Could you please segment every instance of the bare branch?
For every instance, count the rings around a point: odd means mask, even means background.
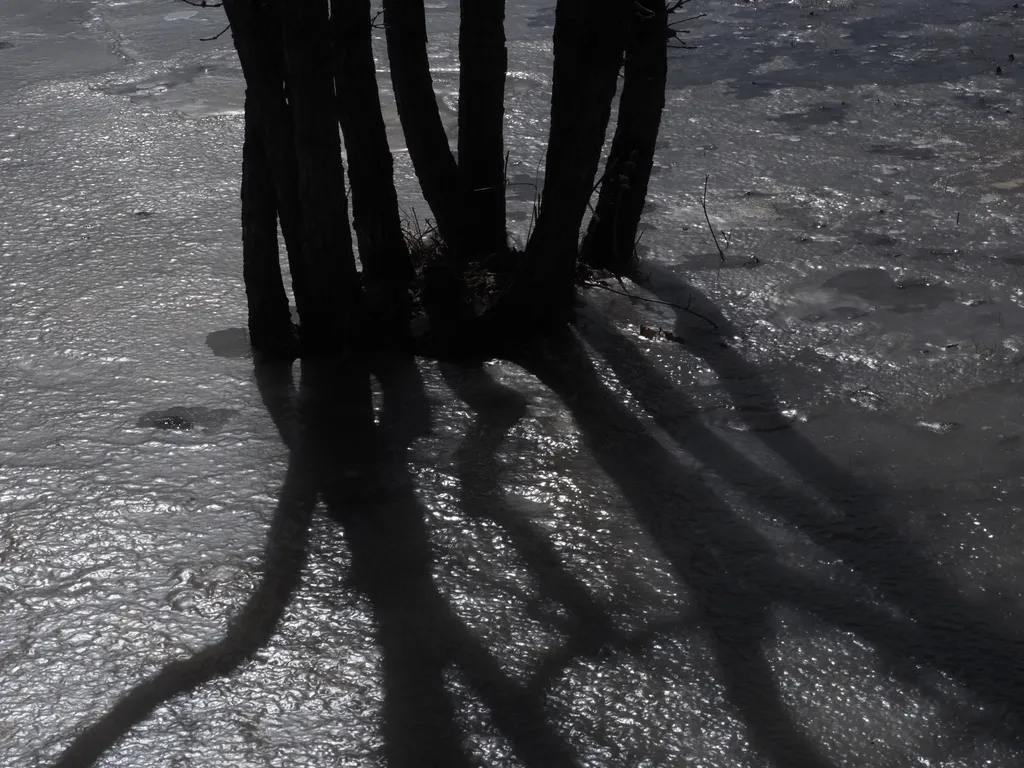
[[[202,37],[198,39],[204,42],[215,41],[231,29],[229,24],[217,34],[213,36],[209,37]]]
[[[591,288],[596,288],[608,291],[612,293],[647,303],[669,306],[687,313],[696,317],[706,322],[717,330],[718,326],[714,321],[690,308],[689,301],[685,306],[672,302],[641,296],[622,290],[618,290],[598,281],[584,281],[583,286]]]
[[[692,0],[674,0],[666,6],[669,14],[675,13],[679,11],[681,7],[689,3]]]
[[[700,201],[706,222],[720,256],[722,262],[726,261],[725,252],[720,244],[708,214],[707,203],[707,195],[708,191],[709,175],[706,175],[704,184],[703,193]]]
[[[668,24],[669,27],[673,27],[676,25],[703,18],[708,15],[705,13],[701,13],[690,17],[679,19],[673,21]]]

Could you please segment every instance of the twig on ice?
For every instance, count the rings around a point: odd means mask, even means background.
[[[719,241],[709,217],[707,206],[707,195],[708,191],[709,175],[706,174],[704,183],[703,192],[701,199],[701,204],[706,222],[720,256],[722,262],[726,261],[725,253]]]
[[[587,287],[598,288],[633,299],[653,304],[665,305],[677,309],[681,310],[698,318],[706,322],[717,330],[719,326],[714,321],[690,308],[689,301],[686,306],[671,302],[642,296],[624,291],[618,290],[598,281],[586,281],[582,284]]]

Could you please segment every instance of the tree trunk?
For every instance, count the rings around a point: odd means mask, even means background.
[[[286,355],[292,352],[292,327],[289,306],[281,274],[277,227],[277,204],[273,176],[264,145],[262,130],[263,121],[258,112],[258,102],[247,92],[245,103],[245,135],[243,147],[241,202],[243,241],[243,271],[248,307],[248,327],[253,347],[269,353]]]
[[[527,249],[527,262],[535,280],[541,281],[547,295],[546,302],[555,306],[569,304],[574,286],[580,229],[594,185],[626,41],[626,31],[633,0],[558,0],[554,34],[554,67],[551,106],[551,123],[540,212]]]
[[[646,197],[664,105],[667,73],[667,36],[668,15],[664,0],[636,0],[623,71],[623,85],[616,130],[602,183],[595,213],[590,222],[581,250],[583,260],[594,267],[609,269],[618,274],[628,274],[635,269],[635,240]]]
[[[376,65],[372,50],[370,0],[330,0],[338,113],[346,148],[356,238],[365,281],[406,283],[412,278],[412,270],[402,231],[393,174],[393,158],[388,144],[376,77]]]
[[[503,251],[506,245],[503,126],[504,116],[504,89],[507,66],[507,53],[504,30],[505,0],[462,0],[459,42],[460,72],[458,151],[458,174],[461,205],[459,255],[467,261]]]
[[[425,10],[423,0],[383,0],[384,19],[388,53],[397,108],[413,165],[427,203],[430,208],[440,235],[451,247],[457,245],[457,169],[440,116],[431,78],[426,48]]]
[[[256,109],[246,111],[246,129],[251,121],[261,133],[263,149],[269,163],[276,195],[278,217],[287,252],[296,306],[300,316],[309,310],[312,292],[302,250],[302,220],[298,197],[298,179],[295,167],[293,149],[294,140],[290,111],[285,99],[282,43],[279,28],[271,10],[265,6],[256,6],[248,0],[224,0],[224,5],[247,86],[247,108],[250,102]]]
[[[346,352],[357,341],[361,296],[353,252],[337,117],[328,26],[330,22],[327,0],[303,0],[297,3],[277,0],[276,6],[284,41],[287,95],[294,125],[294,156],[297,162],[299,200],[302,212],[302,250],[309,273],[310,301],[305,315],[299,307],[303,349],[305,353]]]

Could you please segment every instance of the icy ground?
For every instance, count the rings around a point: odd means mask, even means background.
[[[245,351],[238,212],[242,82],[228,36],[200,43],[223,28],[222,12],[161,0],[2,0],[0,13],[0,766],[119,766],[441,766],[790,768],[1009,767],[1024,764],[1023,530],[1024,372],[1024,252],[1020,243],[1024,165],[1020,11],[1010,0],[692,3],[709,16],[685,24],[699,51],[676,52],[644,248],[649,277],[633,289],[708,317],[594,290],[577,335],[532,362],[380,371],[374,381],[306,366],[289,399],[289,370],[255,367]],[[545,135],[552,9],[540,1],[509,2],[512,212],[524,234]],[[450,128],[455,120],[454,3],[428,3],[437,82]],[[708,211],[727,249],[723,263],[709,238],[699,198],[709,174]],[[403,199],[416,201],[406,155],[397,153]]]

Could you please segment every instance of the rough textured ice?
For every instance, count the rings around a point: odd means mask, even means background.
[[[0,766],[86,765],[90,744],[106,745],[97,766],[525,766],[775,768],[1006,768],[1023,763],[1024,396],[1022,11],[1004,0],[697,3],[681,37],[698,50],[673,50],[666,111],[643,240],[644,278],[629,289],[677,307],[592,290],[576,338],[530,369],[498,361],[477,369],[429,364],[363,377],[311,366],[254,368],[245,337],[238,201],[243,83],[229,35],[201,43],[224,28],[223,12],[154,0],[5,0],[0,41]],[[542,171],[550,87],[553,2],[509,2],[508,142],[512,236],[524,238]],[[458,3],[427,3],[441,119],[456,137]],[[384,70],[381,84],[403,202],[424,217]],[[708,214],[727,250],[719,259],[699,202],[708,175]]]

